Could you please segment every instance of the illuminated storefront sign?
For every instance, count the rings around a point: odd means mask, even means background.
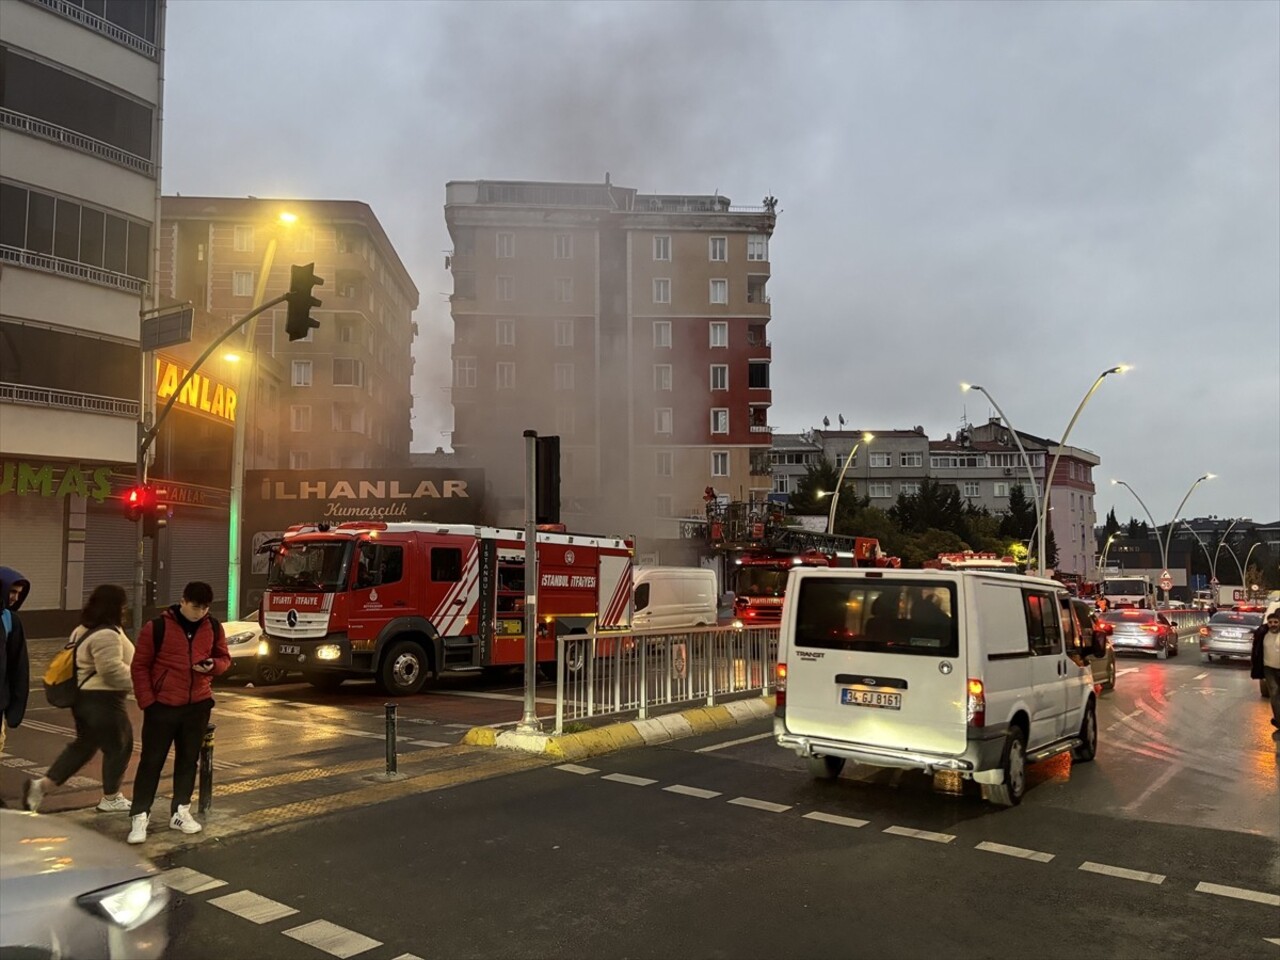
[[[237,396],[235,389],[207,375],[196,372],[182,388],[175,405],[225,423],[233,424],[236,418]],[[173,396],[187,371],[187,367],[176,361],[157,354],[156,361],[156,397],[159,402],[165,403]]]

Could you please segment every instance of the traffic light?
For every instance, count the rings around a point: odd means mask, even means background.
[[[536,438],[536,494],[535,519],[537,524],[560,524],[560,436],[541,436]]]
[[[140,485],[129,489],[123,496],[128,519],[135,522],[154,514],[156,506],[156,493],[154,488],[146,485]]]
[[[296,265],[291,266],[291,285],[287,297],[287,309],[286,332],[291,342],[303,339],[308,336],[310,330],[319,326],[319,322],[310,316],[310,310],[321,305],[322,301],[312,296],[312,288],[324,283],[323,279],[315,276],[314,269],[315,263],[300,266]]]

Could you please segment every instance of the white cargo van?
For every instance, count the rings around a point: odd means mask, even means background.
[[[797,568],[789,576],[780,635],[775,733],[778,744],[808,758],[814,775],[834,779],[849,759],[865,764],[933,772],[954,771],[981,784],[986,798],[1002,806],[1019,804],[1026,787],[1026,764],[1070,750],[1075,761],[1091,761],[1097,746],[1096,702],[1089,659],[1105,655],[1105,637],[1096,649],[1082,646],[1093,637],[1077,628],[1064,586],[1052,580],[998,573],[922,570],[856,570]]]
[[[714,570],[697,567],[653,567],[638,567],[633,576],[633,629],[678,629],[702,626],[713,626],[717,623],[718,599],[716,576]]]

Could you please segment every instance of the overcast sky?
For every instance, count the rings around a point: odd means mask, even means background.
[[[1069,439],[1099,454],[1097,515],[1145,516],[1133,497],[1107,480],[1126,479],[1163,523],[1201,473],[1220,475],[1197,490],[1182,513],[1280,520],[1280,5],[1275,2],[935,3],[439,3],[363,0],[169,0],[163,184],[166,193],[360,199],[373,206],[421,293],[413,448],[449,447],[450,328],[443,186],[448,179],[603,180],[652,192],[722,193],[745,205],[774,194],[781,208],[771,249],[774,430],[796,433],[842,414],[857,429],[925,428],[936,439],[992,412],[981,396],[960,393],[961,380],[983,384],[1021,431],[1057,438],[1097,374],[1120,361],[1136,369],[1102,384]]]

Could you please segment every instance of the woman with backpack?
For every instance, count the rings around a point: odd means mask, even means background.
[[[127,601],[125,589],[109,584],[96,587],[82,610],[81,623],[72,633],[68,646],[75,650],[76,694],[71,708],[76,730],[75,740],[61,752],[44,777],[29,779],[24,785],[23,800],[26,810],[38,811],[46,792],[65,783],[91,760],[96,752],[102,751],[102,778],[104,794],[96,809],[103,812],[128,811],[132,802],[119,791],[133,749],[133,730],[126,706],[126,697],[132,690],[131,664],[135,648],[122,629]]]

